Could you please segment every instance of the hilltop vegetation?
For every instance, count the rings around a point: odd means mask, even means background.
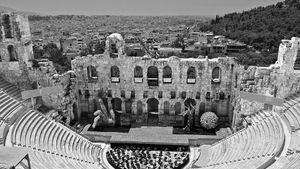
[[[201,25],[200,29],[204,31],[208,30],[212,30],[214,33],[224,35],[232,39],[236,39],[253,46],[256,50],[271,52],[277,52],[281,39],[290,38],[294,36],[300,36],[300,0],[285,0],[284,2],[280,2],[276,4],[265,7],[260,7],[247,11],[240,13],[233,13],[227,14],[222,17],[216,16],[216,18],[211,21],[210,24],[205,25]]]

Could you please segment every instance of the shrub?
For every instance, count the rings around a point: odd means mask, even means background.
[[[205,112],[200,118],[200,122],[203,127],[207,129],[213,129],[217,126],[218,122],[218,118],[216,114],[212,112]]]

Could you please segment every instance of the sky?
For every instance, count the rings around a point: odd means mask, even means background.
[[[209,16],[222,15],[233,12],[240,12],[244,10],[248,10],[260,6],[265,6],[279,2],[284,0],[0,0],[0,6],[6,6],[21,11],[38,12],[36,13],[55,15],[63,14],[86,15],[157,15],[159,16],[163,15],[186,15]]]

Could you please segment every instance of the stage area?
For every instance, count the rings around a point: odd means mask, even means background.
[[[97,138],[97,136],[111,136],[109,143],[125,143],[148,144],[171,145],[189,145],[189,139],[195,140],[197,139],[203,141],[203,144],[211,144],[219,140],[217,136],[213,135],[198,135],[192,134],[194,135],[178,134],[173,134],[173,128],[171,127],[156,127],[142,126],[144,127],[136,128],[131,128],[128,133],[116,132],[101,132],[89,131],[85,131],[82,133]]]

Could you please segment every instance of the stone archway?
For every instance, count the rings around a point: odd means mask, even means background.
[[[151,98],[149,99],[148,99],[147,103],[148,113],[148,117],[147,124],[150,126],[157,126],[158,124],[158,115],[159,111],[158,107],[159,105],[159,101],[155,98]]]
[[[119,98],[114,98],[111,100],[112,110],[114,111],[115,115],[115,121],[117,126],[120,125],[120,116],[122,115],[120,115],[122,112],[122,100]]]
[[[184,118],[184,125],[186,126],[188,122],[188,120],[193,120],[191,121],[193,126],[195,125],[195,116],[196,102],[195,100],[191,98],[187,98],[184,103],[186,112],[188,110],[192,110],[191,115],[191,117],[190,117],[186,114]]]

